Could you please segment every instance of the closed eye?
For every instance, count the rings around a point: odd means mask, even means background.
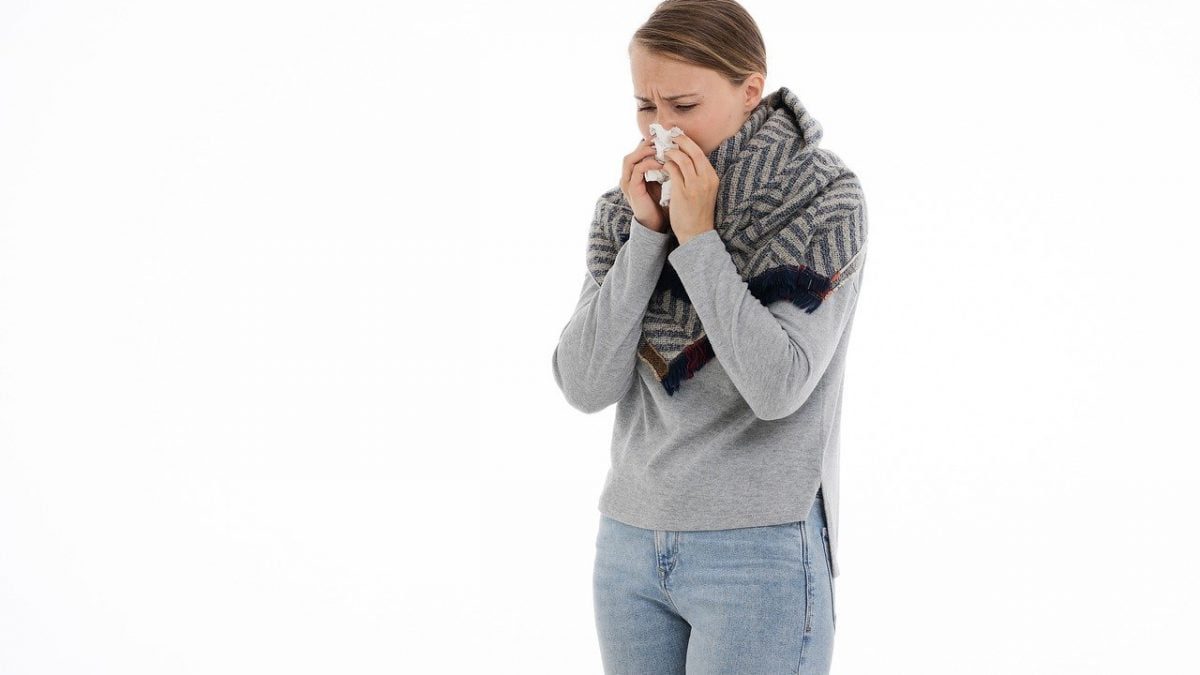
[[[692,104],[688,105],[678,105],[674,107],[681,112],[685,112],[697,106],[699,104]],[[650,111],[654,109],[652,105],[652,107],[638,108],[639,111]]]

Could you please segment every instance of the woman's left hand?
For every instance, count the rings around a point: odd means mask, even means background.
[[[695,236],[714,229],[714,214],[719,182],[719,177],[701,148],[684,133],[672,139],[680,147],[664,151],[665,162],[663,168],[670,178],[671,190],[668,208],[670,225],[681,246]]]

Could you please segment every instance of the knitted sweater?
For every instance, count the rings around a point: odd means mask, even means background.
[[[627,524],[648,529],[683,531],[762,526],[804,520],[819,488],[823,491],[833,576],[838,576],[839,428],[845,360],[863,269],[811,314],[785,299],[765,305],[748,290],[717,230],[708,230],[669,251],[672,234],[653,231],[635,219],[602,286],[587,272],[575,311],[561,333],[553,355],[553,374],[568,404],[585,413],[595,413],[617,403],[611,442],[611,464],[599,502],[599,512]],[[643,315],[667,257],[680,277],[716,355],[673,395],[667,393],[651,368],[636,356]]]

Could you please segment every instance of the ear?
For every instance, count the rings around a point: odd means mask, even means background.
[[[761,100],[765,87],[765,77],[760,73],[756,72],[749,75],[742,86],[744,99],[744,112],[748,114],[751,111],[758,105]]]

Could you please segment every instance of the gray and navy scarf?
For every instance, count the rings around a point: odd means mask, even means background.
[[[867,213],[859,180],[832,151],[817,147],[823,130],[791,90],[783,87],[763,98],[740,129],[707,155],[720,180],[713,223],[750,291],[764,306],[784,298],[810,313],[861,268],[867,243]],[[683,285],[668,260],[664,267],[644,316],[637,355],[652,368],[670,395],[715,355]],[[618,185],[602,194],[596,205],[588,243],[588,270],[601,285],[620,247],[628,240],[633,213]],[[671,249],[679,244],[672,236]]]

